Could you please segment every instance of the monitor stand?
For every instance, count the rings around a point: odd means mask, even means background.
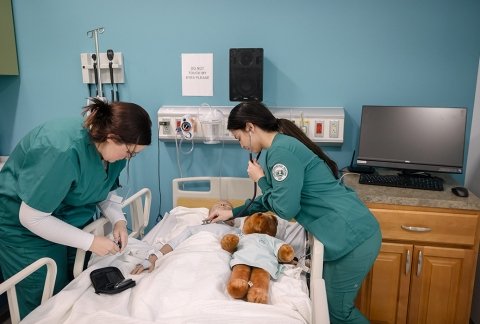
[[[354,164],[355,151],[354,149],[352,156],[351,162],[347,169],[348,169],[349,172],[364,174],[371,174],[375,172],[375,168],[371,166],[366,166],[362,165]]]
[[[370,166],[364,166],[356,164],[352,165],[351,165],[347,168],[349,172],[364,174],[371,174],[375,172],[375,168]]]

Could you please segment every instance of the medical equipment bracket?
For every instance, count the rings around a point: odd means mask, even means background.
[[[80,56],[81,60],[82,74],[82,79],[84,84],[95,84],[95,79],[92,55],[94,53],[81,53]],[[115,52],[112,66],[115,83],[125,83],[124,73],[123,56],[121,52]],[[99,84],[110,84],[109,61],[107,57],[107,53],[101,52],[99,55],[99,63],[100,61],[99,70]]]
[[[303,130],[307,136],[315,142],[325,146],[342,146],[344,139],[344,123],[345,115],[343,107],[270,107],[273,114],[278,118],[283,118],[291,120]],[[177,131],[181,124],[182,116],[189,115],[192,123],[193,139],[196,142],[205,142],[206,138],[203,133],[201,124],[202,116],[211,113],[212,109],[220,111],[223,116],[223,121],[219,124],[218,143],[223,142],[226,144],[238,142],[230,133],[226,128],[229,113],[233,107],[223,106],[174,106],[166,105],[160,107],[158,111],[158,136],[160,141],[168,142],[173,141],[179,135]]]
[[[111,101],[119,100],[118,89],[118,83],[124,83],[123,57],[121,53],[116,53],[110,49],[105,53],[100,53],[98,35],[104,33],[104,27],[98,27],[91,30],[87,31],[87,36],[93,39],[95,51],[94,53],[81,53],[82,77],[83,83],[96,85],[96,97],[105,98],[103,90],[103,83],[110,83],[112,88],[111,91],[112,95]]]

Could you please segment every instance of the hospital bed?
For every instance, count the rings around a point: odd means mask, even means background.
[[[301,260],[300,266],[286,265],[283,276],[271,281],[270,292],[270,301],[268,305],[249,303],[242,300],[235,300],[228,296],[225,286],[230,274],[229,261],[231,255],[221,249],[218,238],[208,232],[201,232],[187,239],[172,252],[160,258],[153,273],[129,274],[138,261],[130,254],[91,258],[88,269],[81,271],[84,255],[80,250],[77,255],[76,278],[59,293],[48,299],[53,289],[54,265],[50,266],[42,304],[24,319],[22,323],[98,323],[103,322],[130,323],[270,323],[329,323],[325,287],[322,276],[323,260],[323,245],[303,230],[299,224],[280,220],[277,236],[293,245]],[[172,185],[173,209],[142,238],[144,228],[148,224],[150,207],[150,193],[148,189],[144,189],[123,203],[130,206],[130,215],[133,228],[126,251],[146,249],[155,243],[164,242],[178,234],[187,226],[198,225],[208,214],[208,208],[219,199],[225,199],[237,206],[253,195],[253,182],[246,178],[212,177],[174,179]],[[136,281],[137,286],[115,295],[95,294],[89,277],[90,271],[110,265],[118,267],[126,277]],[[107,221],[102,218],[87,226],[86,231],[101,234],[109,231]],[[9,300],[18,278],[12,278],[0,285],[0,292],[5,291],[4,285],[9,286]],[[310,275],[308,287],[305,272],[305,254],[309,254]],[[40,260],[37,268],[50,260]],[[32,268],[22,271],[32,273]],[[240,219],[235,219],[238,227]],[[11,323],[16,323],[13,315]]]

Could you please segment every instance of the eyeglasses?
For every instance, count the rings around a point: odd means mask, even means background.
[[[139,153],[137,152],[135,152],[136,145],[134,146],[133,151],[130,150],[127,144],[125,144],[126,149],[127,151],[128,159],[130,159],[134,157]]]

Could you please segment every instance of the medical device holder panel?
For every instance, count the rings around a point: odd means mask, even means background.
[[[82,77],[83,83],[88,84],[95,84],[94,60],[91,55],[95,53],[81,53],[80,56],[81,60],[82,72]],[[125,83],[124,73],[123,56],[121,52],[114,52],[114,56],[112,62],[113,74],[115,83]],[[99,53],[99,57],[100,66],[99,64],[100,77],[99,81],[103,84],[110,84],[109,60],[106,52],[102,53]]]
[[[343,107],[271,107],[270,109],[277,118],[283,118],[291,120],[303,130],[307,136],[315,142],[324,145],[332,145],[339,146],[343,144],[344,138],[344,122],[345,116]],[[202,131],[201,123],[202,117],[214,110],[221,112],[223,116],[222,121],[218,126],[220,129],[218,140],[227,143],[238,143],[226,128],[229,112],[234,107],[222,106],[210,106],[206,105],[198,106],[174,106],[166,105],[160,107],[158,111],[158,134],[159,140],[167,142],[174,141],[182,136],[181,126],[186,115],[192,125],[192,140],[196,142],[204,142],[206,138]]]

